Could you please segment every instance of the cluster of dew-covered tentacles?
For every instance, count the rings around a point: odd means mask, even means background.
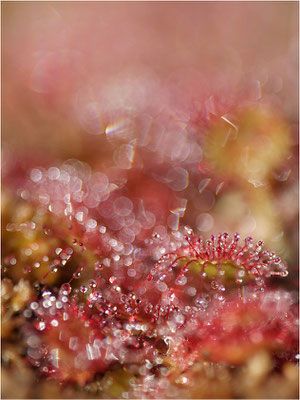
[[[98,397],[180,397],[231,396],[229,369],[242,365],[255,354],[268,354],[278,371],[286,361],[294,361],[297,353],[297,309],[292,294],[276,287],[276,278],[287,275],[287,267],[275,254],[262,249],[263,243],[253,244],[251,237],[242,241],[237,234],[233,237],[225,233],[206,241],[194,235],[191,229],[183,226],[175,230],[168,230],[164,222],[165,215],[149,211],[132,197],[120,177],[114,181],[108,173],[91,173],[84,164],[72,160],[59,167],[33,168],[26,183],[18,191],[19,201],[8,193],[4,194],[4,261],[2,273],[2,334],[4,339],[16,336],[15,340],[22,343],[25,361],[39,376],[40,381],[49,380],[78,388]],[[202,390],[209,382],[218,383],[213,389]],[[200,393],[195,382],[202,379]],[[213,367],[214,377],[209,372]]]
[[[31,323],[23,330],[28,346],[28,358],[42,373],[64,382],[74,381],[83,385],[92,380],[96,373],[103,373],[117,367],[128,374],[129,393],[134,396],[147,395],[164,397],[169,385],[160,384],[177,371],[186,371],[199,360],[238,365],[259,349],[269,349],[276,354],[284,350],[285,357],[292,357],[296,349],[297,331],[291,297],[282,290],[271,290],[267,283],[268,277],[287,274],[285,265],[274,254],[262,250],[262,241],[253,246],[250,237],[240,244],[238,234],[232,238],[225,233],[205,242],[202,238],[192,237],[189,229],[184,228],[181,232],[177,232],[177,249],[162,256],[150,270],[146,258],[150,258],[154,248],[162,245],[159,235],[155,235],[150,244],[145,246],[146,254],[145,259],[137,269],[140,278],[134,280],[127,274],[123,276],[111,266],[97,265],[87,285],[81,285],[77,290],[72,285],[72,280],[79,276],[78,270],[58,291],[47,287],[42,289],[40,297],[29,305]],[[66,249],[59,252],[61,256],[72,252]],[[135,265],[131,265],[131,274],[135,269]]]
[[[20,197],[26,197],[23,212],[28,218],[27,222],[6,224],[7,242],[11,253],[4,260],[4,286],[20,278],[17,266],[23,261],[25,280],[30,282],[32,292],[23,302],[25,322],[20,329],[28,362],[39,374],[41,379],[52,379],[65,385],[78,385],[101,397],[188,397],[197,391],[192,383],[199,375],[199,366],[207,368],[221,368],[219,374],[214,369],[214,378],[207,376],[205,382],[219,382],[221,388],[229,379],[222,368],[241,366],[254,354],[267,351],[278,371],[286,361],[293,361],[297,352],[297,308],[291,294],[277,287],[272,279],[288,274],[286,265],[275,254],[263,249],[263,241],[254,244],[251,238],[240,240],[239,235],[221,234],[208,240],[195,236],[190,228],[180,226],[178,230],[168,231],[162,224],[153,228],[149,222],[152,213],[137,212],[130,198],[115,194],[115,187],[110,188],[103,176],[98,174],[91,183],[98,179],[98,190],[102,184],[103,198],[101,203],[105,210],[106,198],[113,198],[113,210],[119,219],[125,219],[124,228],[116,230],[98,222],[92,217],[93,208],[78,208],[76,201],[78,190],[65,195],[63,191],[71,189],[64,180],[72,180],[73,191],[79,178],[73,170],[64,175],[65,169],[51,168],[47,175],[58,175],[47,184],[47,192],[43,191],[42,183],[45,173],[41,170],[33,170],[29,186],[21,192]],[[10,298],[8,291],[2,307],[11,301],[18,305],[22,298]],[[38,194],[39,207],[34,206]],[[113,214],[111,209],[106,218]]]

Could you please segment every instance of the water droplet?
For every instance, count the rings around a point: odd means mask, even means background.
[[[195,303],[196,305],[201,307],[202,308],[206,309],[208,306],[208,301],[206,299],[202,298],[197,298],[196,300],[195,298]]]
[[[35,183],[39,182],[42,179],[43,175],[41,170],[37,169],[32,169],[30,173],[30,179]]]
[[[86,286],[82,285],[81,285],[79,290],[80,290],[81,293],[86,293],[88,289]]]
[[[96,288],[97,285],[95,280],[91,279],[89,282],[89,286],[92,288]]]
[[[179,285],[185,285],[187,282],[187,278],[183,275],[182,275],[177,278],[175,283]]]
[[[95,270],[96,272],[100,272],[104,267],[104,265],[99,262],[98,261],[95,265]]]
[[[60,292],[64,295],[66,295],[70,294],[71,290],[71,285],[69,283],[66,283],[62,284],[60,288]]]
[[[43,331],[46,327],[46,326],[45,322],[41,321],[36,324],[36,329],[40,331]]]
[[[216,281],[212,281],[211,284],[212,289],[214,289],[214,290],[219,288],[219,283]]]

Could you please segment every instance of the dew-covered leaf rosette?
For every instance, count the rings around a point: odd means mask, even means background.
[[[172,303],[179,306],[182,298],[186,305],[202,305],[207,306],[205,296],[218,298],[221,302],[232,292],[237,291],[239,297],[243,298],[244,294],[251,289],[255,293],[263,292],[266,287],[265,279],[275,276],[287,276],[287,266],[273,253],[266,250],[262,250],[263,242],[261,241],[254,245],[251,236],[245,239],[244,244],[240,244],[240,239],[238,233],[232,238],[226,233],[217,237],[211,236],[210,240],[204,241],[202,237],[197,237],[191,232],[186,238],[186,243],[177,251],[165,254],[158,260],[148,276],[148,281],[155,280],[154,291],[165,293],[168,289]]]
[[[253,354],[266,357],[277,371],[283,371],[287,363],[293,364],[297,350],[297,310],[293,294],[277,287],[278,279],[288,275],[286,264],[272,252],[264,249],[262,240],[256,243],[249,236],[242,241],[237,233],[232,236],[225,233],[205,239],[183,225],[169,230],[166,225],[166,204],[171,204],[175,196],[151,177],[139,172],[124,174],[119,170],[109,169],[105,172],[94,172],[85,164],[71,159],[58,167],[33,168],[18,190],[18,199],[11,198],[9,192],[5,193],[5,254],[3,266],[2,319],[2,334],[5,339],[19,337],[23,362],[30,366],[41,382],[59,383],[63,387],[101,397],[173,397],[187,396],[212,397],[232,396],[236,378],[232,372],[252,362]],[[152,190],[156,190],[166,203],[162,210],[150,200]],[[196,386],[187,393],[187,384],[197,376],[204,382],[202,391]],[[211,380],[212,370],[215,375],[214,380],[220,382],[219,391],[209,391],[207,385]],[[144,184],[137,189],[134,182],[142,180]],[[12,214],[10,204],[16,209]],[[223,369],[217,377],[218,368]]]
[[[24,339],[27,344],[27,356],[31,363],[39,369],[40,373],[66,384],[73,382],[109,396],[124,391],[135,397],[143,395],[163,379],[169,381],[157,393],[162,397],[166,396],[166,389],[180,381],[180,376],[201,362],[222,363],[226,368],[243,364],[254,354],[259,351],[269,352],[273,360],[292,360],[297,350],[296,308],[292,296],[283,290],[272,289],[268,282],[271,276],[287,276],[286,265],[274,254],[262,249],[263,242],[254,245],[249,237],[241,244],[238,235],[231,237],[226,233],[206,241],[194,235],[190,229],[184,228],[181,233],[177,231],[177,246],[171,234],[164,232],[165,250],[175,245],[174,251],[164,254],[157,262],[151,262],[163,244],[162,238],[156,233],[144,246],[144,259],[136,261],[131,265],[130,274],[118,274],[113,264],[94,269],[83,268],[81,276],[85,274],[91,278],[86,284],[76,287],[72,278],[58,289],[43,288],[40,298],[30,303],[29,314],[33,321],[24,327]],[[121,384],[117,372],[113,374],[109,371],[116,371],[124,378]],[[97,390],[93,385],[94,381],[100,382]],[[101,253],[96,255],[101,260]]]

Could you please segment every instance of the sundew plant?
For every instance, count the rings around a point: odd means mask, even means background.
[[[298,2],[15,2],[3,1],[2,6],[2,248],[1,281],[2,399],[79,399],[298,398],[299,324],[298,299],[298,92]]]

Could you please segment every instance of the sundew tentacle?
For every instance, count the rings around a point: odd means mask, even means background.
[[[286,265],[273,253],[263,249],[263,241],[259,241],[254,246],[252,237],[248,237],[244,240],[244,244],[240,244],[240,237],[238,233],[231,237],[226,233],[220,234],[217,238],[213,235],[206,241],[201,237],[197,237],[189,230],[189,234],[186,238],[187,245],[184,245],[169,256],[167,254],[160,258],[156,263],[150,274],[152,278],[156,275],[156,279],[167,282],[166,277],[172,270],[175,274],[174,277],[175,281],[184,286],[187,280],[186,275],[194,275],[193,281],[194,287],[191,291],[191,294],[195,288],[200,293],[199,286],[204,277],[206,281],[211,281],[214,288],[220,291],[219,287],[230,286],[232,288],[236,287],[241,298],[243,297],[241,287],[246,284],[255,290],[262,291],[266,289],[266,280],[272,276],[286,276],[288,273]],[[172,288],[172,279],[169,278],[167,286]],[[195,283],[195,274],[198,276],[197,283]]]

